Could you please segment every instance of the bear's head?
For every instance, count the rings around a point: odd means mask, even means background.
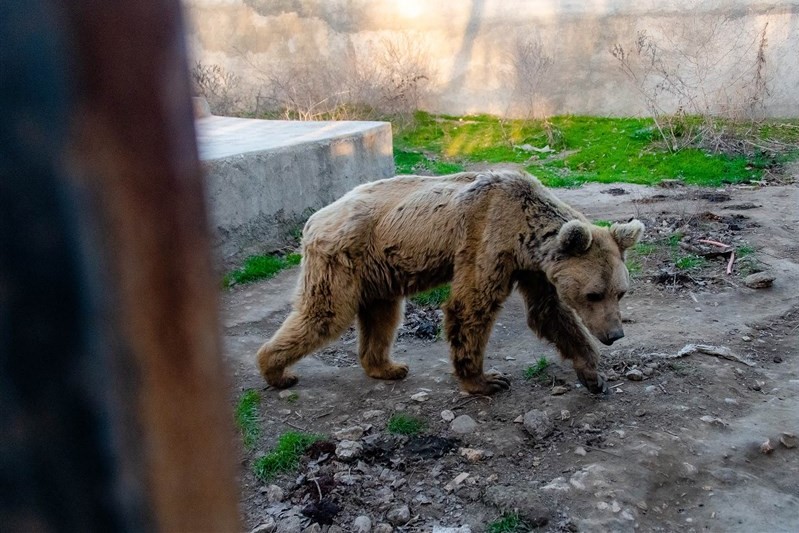
[[[644,226],[638,219],[622,224],[614,224],[609,228],[598,227],[579,220],[572,220],[563,225],[558,234],[559,259],[548,274],[555,287],[561,300],[574,309],[590,332],[604,344],[609,345],[624,336],[619,307],[619,301],[629,289],[629,274],[624,262],[626,250],[637,243],[644,231]]]

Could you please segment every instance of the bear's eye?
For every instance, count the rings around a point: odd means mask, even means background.
[[[604,298],[604,294],[600,293],[588,293],[586,297],[589,302],[599,302],[603,300]]]

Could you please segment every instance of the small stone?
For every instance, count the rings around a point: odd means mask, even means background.
[[[381,417],[385,414],[385,411],[381,410],[368,410],[368,411],[363,412],[362,417],[364,420],[368,420]]]
[[[643,409],[637,409],[634,413],[635,416],[640,417],[644,416],[646,415],[646,411]]]
[[[681,469],[680,473],[682,477],[687,479],[692,478],[697,474],[699,468],[689,463],[685,462],[681,464]]]
[[[646,511],[648,510],[648,506],[646,502],[645,501],[641,501],[636,504],[636,505],[638,508],[644,511]]]
[[[775,450],[774,449],[770,442],[770,439],[766,439],[760,446],[759,448],[761,453],[765,454],[769,454],[773,452]]]
[[[700,417],[700,420],[706,423],[720,427],[727,427],[728,423],[723,420],[719,418],[708,415],[703,415],[705,416]]]
[[[739,402],[736,399],[732,398],[724,398],[724,402],[727,404],[734,405],[738,405]]]
[[[551,395],[556,396],[565,394],[569,390],[567,387],[563,386],[554,386],[551,391]]]
[[[456,433],[462,434],[466,434],[474,432],[477,428],[477,424],[474,419],[467,415],[460,415],[453,420],[450,425],[450,430]]]
[[[250,531],[250,533],[273,533],[277,526],[274,518],[270,516],[267,516],[264,522]]]
[[[301,533],[302,529],[302,519],[297,515],[290,515],[278,521],[275,531],[277,533]]]
[[[570,411],[563,409],[560,414],[561,415],[561,419],[562,421],[569,420],[571,417]]]
[[[741,337],[744,342],[750,342],[752,341],[752,337],[747,335],[745,335]]]
[[[526,431],[535,439],[539,441],[544,439],[553,433],[554,429],[554,425],[545,412],[541,410],[536,410],[535,409],[525,413],[523,423]]]
[[[336,525],[329,526],[328,533],[344,533],[343,529],[340,527]]]
[[[630,369],[625,375],[625,376],[628,380],[635,381],[642,381],[644,376],[643,372],[641,370],[637,369]]]
[[[265,493],[268,503],[277,503],[283,501],[284,497],[284,492],[282,488],[276,485],[270,485],[265,488]]]
[[[361,456],[363,449],[362,444],[356,441],[342,440],[336,448],[335,453],[338,459],[348,462],[356,459]]]
[[[652,393],[656,391],[657,389],[658,388],[654,385],[650,385],[646,387],[645,388],[645,392],[648,393]]]
[[[466,458],[468,462],[474,463],[478,462],[486,458],[491,456],[492,454],[483,449],[467,448],[461,448],[459,451],[460,455]]]
[[[356,441],[360,439],[363,435],[365,431],[363,427],[359,426],[353,426],[335,432],[333,435],[336,440],[344,441],[342,440]]]
[[[580,446],[579,446],[575,448],[574,453],[579,456],[584,456],[588,453],[587,452],[584,447]]]
[[[611,511],[614,513],[618,513],[621,511],[621,507],[619,503],[618,502],[614,500],[611,504]]]
[[[789,433],[783,433],[779,440],[782,445],[789,449],[797,447],[797,438],[795,434]]]
[[[446,422],[450,422],[454,420],[455,418],[455,414],[453,411],[449,410],[443,410],[440,415],[442,419]]]
[[[354,521],[352,525],[354,533],[371,533],[372,529],[372,524],[371,520],[368,516],[364,515],[359,515]]]
[[[702,308],[700,307],[696,307],[693,309],[697,312],[702,312]]]
[[[386,518],[392,525],[397,526],[404,525],[411,519],[410,510],[407,505],[402,505],[389,510],[386,515]]]
[[[287,399],[294,396],[297,396],[297,394],[294,390],[287,389],[285,390],[280,391],[278,395],[280,399]]]
[[[415,394],[411,396],[411,399],[417,402],[423,402],[428,401],[430,397],[429,393],[423,391]]]
[[[519,416],[515,418],[513,422],[518,424],[522,424],[524,419],[523,415],[519,415]]]
[[[320,524],[318,523],[313,523],[309,525],[309,526],[302,530],[302,533],[321,533],[322,529]]]
[[[459,474],[448,483],[444,488],[447,492],[451,492],[459,486],[469,477],[469,473],[464,472]]]
[[[761,289],[771,287],[775,279],[774,275],[768,272],[760,272],[758,273],[752,274],[744,278],[743,282],[747,287],[755,289]]]
[[[783,358],[781,356],[777,355],[775,355],[772,360],[773,360],[774,363],[781,363],[783,362]]]
[[[373,533],[391,533],[395,530],[394,529],[390,524],[384,523],[380,523],[374,526]]]

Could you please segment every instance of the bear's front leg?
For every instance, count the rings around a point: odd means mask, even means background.
[[[477,306],[467,300],[459,299],[454,295],[445,308],[445,318],[446,332],[451,348],[451,355],[455,372],[462,389],[470,394],[489,395],[510,388],[509,378],[499,373],[483,373],[484,350],[497,312],[500,306],[499,301],[487,306]]]
[[[562,358],[571,360],[579,381],[592,393],[609,393],[610,391],[604,378],[597,370],[599,355],[589,333],[575,313],[559,299],[556,291],[543,273],[531,273],[518,280],[517,288],[526,302],[528,326],[540,336],[554,343]]]

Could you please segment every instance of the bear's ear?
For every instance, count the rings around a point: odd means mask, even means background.
[[[588,251],[592,243],[592,235],[591,230],[588,224],[577,220],[571,220],[562,226],[558,234],[558,239],[561,251],[569,255],[580,255]]]
[[[643,234],[645,227],[640,221],[634,219],[629,222],[620,224],[615,222],[609,229],[611,235],[618,245],[621,251],[623,252],[637,243]]]

